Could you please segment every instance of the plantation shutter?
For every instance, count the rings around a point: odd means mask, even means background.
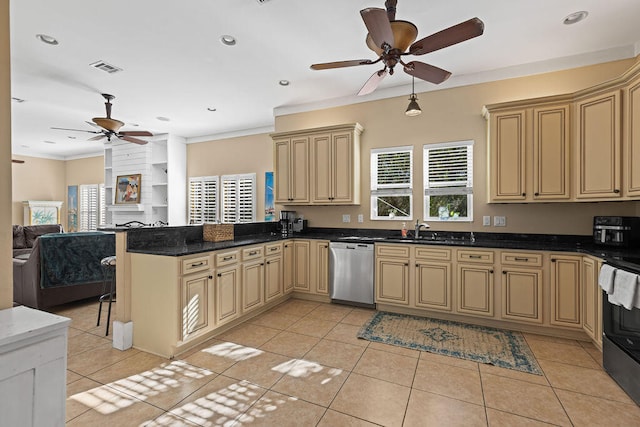
[[[238,222],[238,212],[237,214],[238,196],[239,190],[237,181],[234,176],[223,176],[222,179],[222,223],[234,223]]]
[[[222,176],[222,223],[235,223],[254,222],[256,217],[255,188],[256,174],[242,174],[240,175],[230,175]]]
[[[424,145],[425,175],[425,196],[443,194],[472,194],[473,190],[473,160],[472,141],[466,142],[447,143],[430,145]]]
[[[95,231],[97,228],[99,219],[100,195],[99,186],[95,184],[91,185],[79,185],[80,194],[80,198],[79,202],[80,206],[80,210],[79,231]]]
[[[372,150],[371,179],[371,190],[380,190],[388,188],[398,189],[403,188],[410,189],[412,186],[412,151],[411,147],[399,147],[397,148]]]
[[[201,224],[205,222],[209,222],[214,223],[218,221],[218,185],[219,181],[217,176],[210,176],[206,177],[191,177],[189,180],[189,224]]]

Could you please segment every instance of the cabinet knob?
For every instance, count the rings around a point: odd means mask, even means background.
[[[551,262],[556,262],[556,259],[553,259],[552,257]]]
[[[403,264],[406,266],[409,266],[409,264],[407,263]]]
[[[524,191],[522,194],[522,197],[526,197],[526,193]]]
[[[613,192],[617,194],[621,192],[620,191],[619,189],[614,189],[614,191]]]
[[[490,272],[488,273],[493,274],[494,272],[494,270],[492,269],[488,271]]]
[[[209,274],[208,279],[213,279],[213,277],[214,276],[210,275]]]
[[[221,273],[217,273],[217,277],[221,277],[223,275]]]
[[[266,264],[262,263],[259,265],[263,266]]]
[[[504,269],[502,272],[503,275],[506,275],[507,273],[506,269],[505,271]]]
[[[269,261],[266,262],[267,266],[268,265],[272,263]]]
[[[537,196],[535,197],[539,196],[539,194],[537,191],[535,194],[534,192],[534,196]]]

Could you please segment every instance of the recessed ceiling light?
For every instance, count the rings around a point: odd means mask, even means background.
[[[573,13],[569,15],[564,18],[563,23],[566,25],[571,25],[579,22],[583,20],[588,16],[588,12],[586,11],[579,11]]]
[[[18,103],[22,103],[26,100],[15,97],[13,97],[10,99],[14,102]]]
[[[220,40],[223,44],[228,46],[232,46],[236,44],[236,38],[230,35],[222,35],[220,38]]]
[[[45,140],[44,139],[44,143],[51,144],[56,144],[56,142]]]
[[[60,43],[53,37],[48,35],[42,34],[38,34],[37,33],[36,38],[42,42],[51,45],[57,45]]]
[[[140,125],[136,123],[129,123],[128,125],[135,127],[137,127]]]
[[[291,83],[287,80],[283,80],[285,79],[279,81],[279,85],[283,86],[287,86]]]
[[[24,145],[21,145],[21,148],[30,148],[30,146],[26,145],[22,144]]]
[[[170,119],[166,117],[159,116],[155,118],[160,121],[169,122],[170,120]]]
[[[208,107],[207,109],[208,111],[213,112],[217,111],[217,109],[212,107]]]
[[[78,138],[75,136],[67,136],[68,139],[71,139],[74,140]]]

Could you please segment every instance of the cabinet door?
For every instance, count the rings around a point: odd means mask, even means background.
[[[309,266],[310,254],[310,242],[303,240],[293,240],[294,266],[293,270],[294,274],[294,278],[293,282],[295,291],[309,292],[311,291],[310,282]]]
[[[291,147],[290,168],[291,172],[289,180],[290,196],[290,201],[296,203],[307,203],[310,201],[309,190],[310,185],[309,144],[309,137],[303,137],[291,138]]]
[[[494,317],[494,287],[493,266],[479,265],[472,265],[458,264],[457,289],[457,312],[490,317]]]
[[[602,95],[577,102],[577,145],[578,162],[577,191],[576,198],[620,198],[620,154],[621,141],[620,136],[620,91],[616,90]]]
[[[489,167],[490,179],[490,201],[524,200],[526,196],[526,172],[525,168],[526,150],[526,110],[516,110],[505,112],[498,112],[490,116],[490,163]]]
[[[294,267],[295,263],[294,256],[294,246],[293,241],[287,241],[284,243],[283,256],[283,292],[286,294],[291,293],[294,289]]]
[[[290,139],[274,141],[274,164],[275,176],[274,180],[275,186],[275,202],[278,203],[285,204],[289,203],[291,198],[289,184],[291,179],[290,160],[291,153],[290,146]]]
[[[568,199],[570,195],[570,123],[569,119],[570,109],[569,105],[558,105],[560,106],[533,108],[533,200],[554,200]]]
[[[623,137],[625,148],[625,181],[626,195],[635,198],[640,197],[640,77],[638,77],[629,84],[625,90],[624,97],[625,102],[623,124],[624,122]]]
[[[598,301],[598,297],[600,290],[597,281],[597,264],[595,260],[585,256],[582,261],[582,272],[583,294],[582,301],[583,329],[592,340],[598,340],[598,324],[600,321]]]
[[[263,305],[264,303],[264,262],[261,260],[252,262],[244,263],[242,267],[242,308],[243,314]]]
[[[331,202],[348,204],[359,203],[355,198],[354,178],[355,174],[354,167],[354,144],[352,136],[354,132],[338,132],[332,134],[332,145],[331,162],[332,168],[331,172],[332,178],[332,189]]]
[[[326,204],[331,202],[333,196],[332,161],[332,142],[330,133],[314,135],[311,140],[312,160],[313,158],[312,167],[313,178],[312,181],[312,203]]]
[[[415,306],[425,308],[440,310],[451,311],[452,307],[451,296],[451,264],[447,263],[428,261],[418,261],[415,265],[416,269],[415,284]]]
[[[216,304],[216,316],[218,325],[226,323],[236,318],[240,315],[240,268],[237,264],[233,266],[218,269],[216,276],[216,294],[215,298]]]
[[[376,302],[381,303],[385,303],[405,305],[409,305],[409,263],[408,259],[396,258],[377,258],[375,275],[376,285]]]
[[[203,274],[187,276],[182,278],[181,303],[182,311],[181,315],[182,329],[181,327],[183,341],[187,340],[195,333],[209,326],[208,307],[208,293],[210,276],[208,272]]]
[[[268,302],[275,298],[280,297],[283,293],[283,258],[279,256],[277,257],[270,257],[265,260],[265,302]]]
[[[310,266],[310,272],[314,282],[311,288],[315,294],[328,295],[329,271],[329,241],[313,241],[313,261]]]
[[[512,267],[502,271],[502,312],[501,317],[505,319],[533,323],[542,323],[543,319],[542,314],[542,269],[521,269]]]
[[[551,260],[551,314],[550,323],[553,325],[580,328],[582,327],[580,311],[581,312],[580,274],[581,266],[581,257],[576,256],[552,255]]]

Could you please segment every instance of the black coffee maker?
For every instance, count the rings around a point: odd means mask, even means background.
[[[292,235],[293,229],[293,225],[295,218],[296,211],[291,211],[281,210],[280,213],[280,220],[279,220],[281,232],[283,237],[288,237]]]

